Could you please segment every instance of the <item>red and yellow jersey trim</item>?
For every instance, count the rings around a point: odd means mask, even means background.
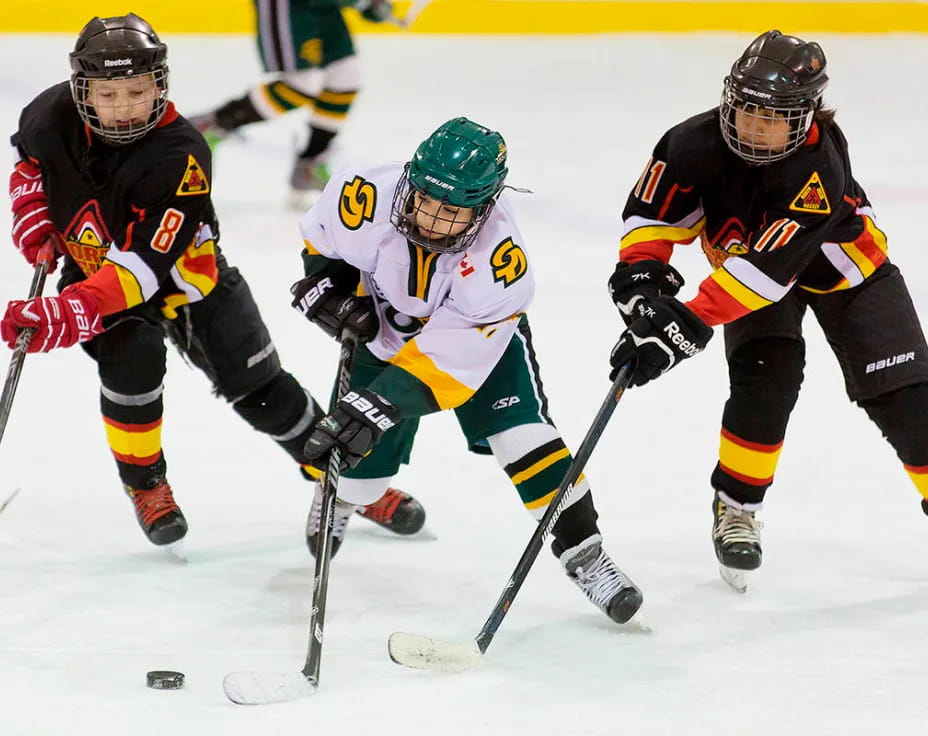
[[[793,282],[784,286],[776,282],[743,257],[729,257],[725,262],[700,284],[698,295],[686,305],[709,326],[724,324],[778,301],[786,295],[792,286]]]
[[[667,263],[670,259],[674,245],[691,243],[702,231],[705,225],[705,217],[702,210],[698,209],[676,223],[667,223],[660,220],[651,220],[638,216],[633,216],[624,221],[624,232],[620,242],[619,256],[621,260],[629,263],[649,259],[656,259]]]
[[[844,277],[833,287],[826,290],[819,290],[808,287],[801,287],[813,293],[829,293],[857,286],[872,275],[875,271],[887,258],[888,245],[886,236],[876,225],[870,208],[858,208],[857,213],[861,218],[863,226],[861,235],[853,241],[845,242],[827,242],[822,244],[822,252],[832,265]]]

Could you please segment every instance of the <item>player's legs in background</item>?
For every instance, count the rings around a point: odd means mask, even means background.
[[[558,430],[551,421],[527,318],[523,318],[504,354],[480,389],[455,411],[472,451],[484,454],[492,452],[514,486],[524,506],[536,520],[542,517],[573,460]],[[595,605],[616,622],[625,623],[636,613],[642,602],[641,593],[605,552],[589,482],[582,474],[570,494],[568,502],[552,529],[552,549],[568,576]]]
[[[302,70],[286,71],[282,77],[282,83],[303,94],[311,96],[308,138],[305,148],[298,154],[291,175],[291,207],[302,211],[314,204],[330,176],[331,144],[344,125],[361,85],[361,69],[350,34],[340,10],[336,8],[317,9],[311,23],[304,27],[294,26],[294,37],[300,44],[300,63],[307,64],[310,71],[318,73],[310,78]]]

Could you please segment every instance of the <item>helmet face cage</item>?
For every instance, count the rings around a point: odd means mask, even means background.
[[[392,205],[391,222],[398,231],[409,241],[425,250],[438,253],[461,253],[471,246],[480,230],[487,220],[495,204],[498,193],[483,204],[471,208],[473,213],[467,225],[461,232],[432,238],[423,234],[418,225],[418,218],[422,212],[421,202],[417,207],[416,194],[447,204],[447,199],[440,199],[417,189],[411,183],[409,174],[410,164],[407,163],[395,189]],[[440,212],[434,219],[430,213],[424,215],[427,221],[451,225],[455,224],[456,220],[443,218]]]
[[[149,70],[135,74],[114,75],[109,77],[90,76],[79,72],[72,75],[71,84],[72,97],[82,120],[96,135],[106,142],[115,145],[124,145],[138,140],[156,127],[166,113],[168,105],[168,67],[162,64]],[[140,113],[144,113],[145,108],[150,107],[150,112],[146,119],[137,121],[132,120],[125,125],[107,126],[101,120],[101,115],[104,111],[106,103],[99,100],[93,105],[92,87],[95,82],[134,79],[135,77],[155,85],[154,98],[147,96],[143,99],[126,107],[119,101],[113,101],[111,111],[118,107],[122,111],[128,111],[131,118],[137,116],[132,114],[134,108],[138,108]],[[116,115],[112,113],[107,113],[104,118],[111,121]]]
[[[731,78],[726,77],[720,104],[720,123],[722,136],[729,148],[742,159],[752,164],[766,164],[786,158],[800,148],[807,139],[821,97],[794,104],[781,103],[771,95],[763,93],[748,96],[754,90],[744,87],[737,89]],[[768,130],[772,121],[783,121],[789,124],[789,133],[785,140],[778,134],[773,136]],[[736,123],[736,115],[740,110],[742,128],[750,131],[750,140],[740,139]]]

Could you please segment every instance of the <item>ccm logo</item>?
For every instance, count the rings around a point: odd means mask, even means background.
[[[882,370],[895,365],[915,360],[915,352],[908,352],[908,353],[890,357],[868,364],[865,371],[867,374]]]
[[[701,352],[702,348],[698,347],[695,343],[686,339],[680,331],[678,324],[672,320],[663,330],[673,344],[677,346],[681,353],[689,357],[691,357]]]

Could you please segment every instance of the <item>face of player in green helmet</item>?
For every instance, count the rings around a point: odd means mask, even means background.
[[[469,247],[487,218],[503,186],[508,170],[506,166],[506,146],[501,135],[465,118],[456,118],[444,124],[419,146],[398,185],[394,195],[392,220],[397,229],[411,241],[428,250],[439,252],[460,252]]]

